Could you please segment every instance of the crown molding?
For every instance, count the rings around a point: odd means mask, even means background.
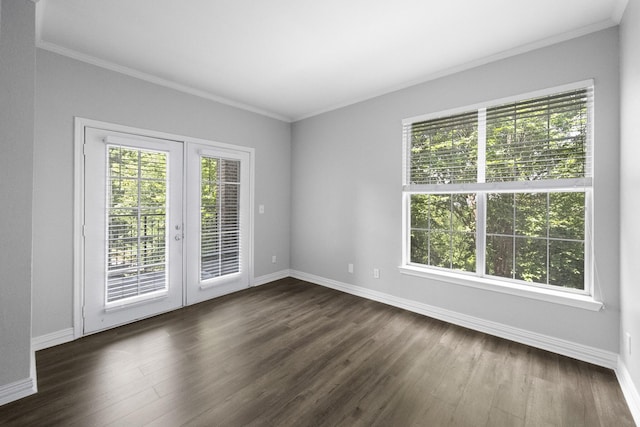
[[[511,57],[553,45],[603,30],[618,25],[619,21],[617,22],[612,18],[597,23],[520,46],[490,55],[458,65],[443,69],[413,80],[353,99],[339,104],[335,104],[319,110],[293,117],[293,122],[299,121],[333,111],[363,102],[398,91],[432,81],[474,68]],[[626,7],[627,0],[619,0],[619,2],[624,2]]]
[[[611,17],[612,21],[618,24],[620,23],[622,19],[629,2],[629,0],[617,0],[613,9]]]
[[[162,86],[229,106],[289,123],[293,120],[286,116],[263,109],[229,99],[204,90],[198,89],[124,66],[83,53],[48,42],[38,39],[36,46],[42,49],[102,68]]]

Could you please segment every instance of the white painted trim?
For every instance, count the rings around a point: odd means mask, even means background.
[[[6,385],[0,386],[0,406],[20,399],[28,396],[37,393],[37,382],[35,377],[31,375],[31,377],[20,380]]]
[[[292,277],[390,305],[450,323],[485,333],[580,360],[611,369],[615,369],[617,365],[618,355],[612,352],[561,339],[486,320],[437,307],[372,290],[362,287],[344,283],[297,271],[291,270]]]
[[[292,122],[299,121],[343,108],[378,97],[432,81],[494,62],[560,43],[612,27],[619,23],[610,18],[600,22],[555,36],[551,37],[491,55],[472,61],[460,65],[456,65],[404,83],[386,88],[376,92],[318,110],[298,116],[293,117]]]
[[[36,47],[83,62],[102,68],[142,80],[154,84],[172,89],[184,93],[200,97],[222,104],[289,123],[292,122],[291,118],[283,115],[236,101],[217,95],[205,90],[198,89],[193,87],[168,80],[157,76],[120,65],[115,63],[48,42],[37,40]]]
[[[255,239],[255,195],[256,185],[255,181],[256,173],[256,162],[255,149],[251,148],[249,151],[249,189],[250,193],[249,198],[249,238],[248,236],[249,245],[247,265],[248,269],[248,286],[251,287],[254,276],[255,248],[256,248]]]
[[[73,276],[74,292],[74,312],[73,321],[74,339],[81,338],[84,334],[83,304],[84,300],[84,240],[83,236],[84,214],[84,175],[85,171],[84,160],[84,128],[88,127],[158,139],[182,142],[186,145],[193,144],[208,146],[218,150],[230,150],[249,154],[249,184],[250,188],[249,219],[249,236],[250,248],[248,258],[248,283],[250,287],[254,269],[254,261],[255,215],[254,211],[255,195],[255,148],[199,138],[146,129],[79,117],[74,117],[74,231],[73,235],[74,243],[74,272]],[[187,305],[184,299],[183,306]]]
[[[41,39],[42,29],[43,27],[44,9],[47,2],[46,1],[40,2],[37,0],[32,0],[35,4],[35,39],[36,45]]]
[[[37,377],[36,368],[35,351],[32,346],[30,353],[30,358],[29,377],[7,384],[0,386],[0,406],[23,398],[37,393]]]
[[[603,302],[597,301],[588,295],[566,291],[562,291],[540,286],[534,286],[524,283],[519,283],[515,281],[510,281],[493,279],[486,277],[481,277],[471,273],[452,271],[447,271],[443,269],[429,268],[408,265],[398,267],[401,274],[443,281],[453,284],[475,288],[493,292],[498,292],[522,297],[594,311],[598,311],[602,310],[604,306]]]
[[[65,343],[70,342],[76,339],[74,328],[69,328],[57,331],[47,334],[32,338],[32,347],[33,351],[37,351],[41,350]]]
[[[444,69],[416,79],[340,103],[294,117],[290,117],[222,97],[207,91],[174,82],[143,72],[116,64],[93,56],[60,46],[54,43],[43,41],[40,36],[42,24],[38,25],[36,47],[83,62],[143,80],[148,82],[207,99],[216,102],[279,120],[289,123],[299,121],[362,102],[381,96],[477,67],[493,62],[573,39],[614,26],[619,24],[627,4],[628,0],[618,0],[618,4],[614,10],[610,19],[568,32],[481,58],[476,60]]]
[[[619,383],[628,405],[628,406],[636,424],[640,426],[640,393],[638,388],[634,383],[628,370],[621,357],[619,358],[617,367],[615,371]]]
[[[595,81],[592,77],[591,79],[576,81],[532,91],[525,93],[520,93],[510,96],[495,99],[491,99],[473,104],[418,115],[406,118],[402,120],[403,126],[409,126],[417,122],[425,121],[442,118],[446,118],[453,115],[466,113],[471,114],[480,110],[537,98],[583,89],[587,91],[592,103]]]
[[[274,281],[283,279],[291,276],[291,271],[287,269],[254,278],[251,285],[254,287],[263,285]]]
[[[577,192],[585,191],[592,186],[593,179],[589,176],[584,178],[572,178],[548,180],[486,182],[455,183],[447,184],[403,184],[402,191],[412,194],[418,194],[422,192],[445,194],[479,192],[502,193],[525,192],[549,192],[554,191]],[[482,164],[479,159],[478,165]]]
[[[74,338],[79,338],[83,336],[84,326],[83,310],[84,296],[84,246],[83,227],[85,222],[84,211],[84,176],[85,172],[84,155],[84,129],[90,122],[78,117],[74,117],[74,162],[73,169],[74,177],[73,236],[73,300],[74,304],[73,309],[73,322]]]
[[[81,129],[86,126],[110,131],[157,139],[161,139],[179,142],[192,143],[211,146],[217,148],[250,153],[253,157],[255,154],[255,148],[251,147],[232,144],[184,135],[175,134],[167,132],[153,130],[126,125],[86,118],[79,117],[75,117],[76,122],[76,126],[80,126]]]
[[[620,24],[626,10],[629,0],[616,0],[616,3],[611,16],[611,20],[617,24]]]

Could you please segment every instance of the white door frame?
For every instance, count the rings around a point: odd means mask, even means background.
[[[249,214],[248,239],[250,247],[248,253],[247,263],[249,286],[254,286],[254,271],[253,267],[254,251],[254,206],[255,184],[255,148],[247,147],[156,131],[83,118],[75,116],[74,121],[74,196],[73,229],[73,322],[74,340],[84,336],[84,318],[83,314],[84,294],[84,265],[85,261],[84,252],[84,231],[85,217],[84,213],[85,193],[84,183],[85,175],[84,152],[85,128],[90,127],[153,138],[171,140],[181,142],[186,146],[191,144],[208,145],[215,149],[232,150],[248,153],[250,170],[249,187],[250,198],[249,205]],[[183,269],[183,305],[186,305],[186,269]],[[184,204],[183,217],[186,218],[186,204]]]
[[[85,131],[85,165],[86,169],[85,180],[85,228],[84,242],[85,248],[84,335],[183,307],[183,269],[184,265],[183,240],[183,191],[184,143],[171,140],[151,138],[87,127]],[[161,247],[164,259],[154,258],[154,269],[162,262],[162,288],[140,295],[129,295],[121,299],[117,295],[110,303],[105,285],[119,286],[118,280],[127,280],[122,277],[110,283],[109,278],[114,273],[112,263],[127,263],[126,259],[115,260],[111,253],[111,214],[109,209],[114,201],[118,203],[117,193],[112,194],[113,178],[127,189],[127,183],[135,182],[136,189],[153,198],[147,201],[151,202],[157,194],[146,194],[140,169],[144,160],[136,158],[136,181],[120,181],[118,175],[112,177],[112,149],[118,150],[122,147],[131,152],[141,153],[146,152],[165,159],[163,183],[166,199],[155,208],[164,207],[164,218],[159,225],[164,229]],[[140,274],[145,275],[146,264],[151,260],[139,252],[136,256],[137,260],[135,273],[136,285],[140,285]],[[146,210],[149,206],[141,200],[136,200],[138,221],[149,218]],[[147,235],[140,228],[142,224],[136,223],[134,236]],[[157,286],[159,277],[150,280]],[[152,240],[154,245],[160,242]]]

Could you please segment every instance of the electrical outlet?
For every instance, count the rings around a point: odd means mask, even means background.
[[[273,255],[271,261],[274,265],[275,264],[277,263],[277,259],[276,255]]]
[[[380,272],[378,268],[374,268],[373,271],[373,278],[378,279],[380,278]]]
[[[262,205],[259,205],[259,214],[263,214],[265,213],[265,209],[264,205],[260,204]]]
[[[348,273],[353,274],[354,272],[354,265],[351,263],[349,263],[348,266]]]

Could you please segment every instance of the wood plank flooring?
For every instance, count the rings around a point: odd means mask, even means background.
[[[293,279],[285,279],[37,352],[38,394],[0,407],[0,425],[18,426],[475,426],[634,426],[632,419],[613,371],[473,331],[360,298]]]

